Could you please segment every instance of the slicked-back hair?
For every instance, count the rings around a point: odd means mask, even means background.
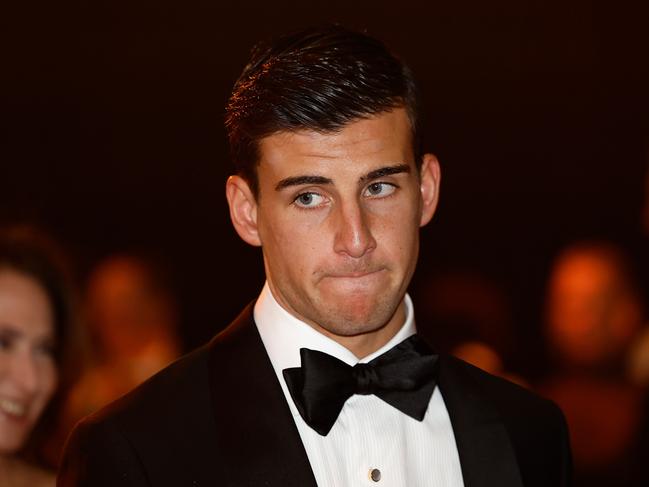
[[[335,133],[350,123],[401,107],[406,109],[411,124],[413,149],[418,168],[421,162],[421,144],[417,89],[409,68],[391,53],[382,42],[365,34],[348,30],[336,24],[306,29],[280,38],[273,42],[260,44],[253,48],[251,58],[234,86],[226,108],[225,126],[229,141],[232,160],[238,173],[247,180],[254,194],[258,196],[257,165],[259,161],[259,141],[265,137],[281,132],[292,132],[305,129],[323,133]]]

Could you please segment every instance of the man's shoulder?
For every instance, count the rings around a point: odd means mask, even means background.
[[[116,401],[79,422],[69,437],[59,473],[59,485],[84,485],[101,486],[124,485],[127,479],[133,485],[181,485],[188,478],[195,479],[197,485],[210,485],[226,467],[220,458],[228,445],[219,439],[217,421],[221,427],[233,419],[219,413],[223,403],[230,404],[230,391],[223,386],[223,377],[232,375],[223,367],[230,367],[247,341],[240,336],[250,334],[250,309],[246,308],[238,318],[208,343],[179,359]]]
[[[196,396],[208,392],[208,369],[207,365],[209,343],[185,355],[161,370],[126,394],[102,409],[86,417],[83,421],[87,423],[97,423],[110,420],[120,422],[154,417],[171,408],[182,408],[185,403],[195,403]]]
[[[248,307],[233,322],[205,344],[183,356],[157,373],[123,396],[97,412],[83,419],[84,424],[96,424],[108,421],[117,426],[122,425],[131,431],[135,425],[137,430],[141,430],[146,426],[159,427],[158,422],[163,422],[162,428],[174,427],[166,418],[180,418],[189,415],[193,417],[211,415],[213,401],[210,380],[210,361],[214,354],[231,357],[233,353],[225,353],[232,338],[249,321],[250,307]]]
[[[441,362],[442,373],[452,377],[446,380],[459,381],[473,397],[479,398],[492,404],[500,413],[509,417],[513,415],[523,417],[528,419],[532,416],[539,415],[543,417],[551,416],[562,417],[562,413],[556,404],[552,401],[539,395],[528,388],[487,372],[453,356],[442,356]]]
[[[563,413],[555,403],[538,395],[531,390],[486,372],[454,357],[447,356],[440,359],[440,387],[449,412],[456,422],[462,420],[465,427],[479,417],[482,424],[499,424],[504,427],[516,457],[519,469],[525,485],[565,485],[571,474],[571,458],[567,426]]]
[[[201,463],[210,462],[204,452],[215,451],[213,418],[209,386],[208,360],[209,350],[204,346],[176,361],[121,398],[79,422],[68,439],[59,474],[59,485],[107,486],[116,485],[149,485],[145,475],[150,481],[168,478],[171,486],[182,478],[182,472],[193,472],[201,476]]]

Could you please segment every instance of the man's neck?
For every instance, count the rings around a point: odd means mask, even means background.
[[[341,346],[359,360],[363,359],[374,354],[383,348],[398,335],[403,339],[415,333],[415,328],[411,300],[405,294],[390,317],[383,325],[365,332],[353,334],[341,334],[307,319],[295,312],[280,299],[273,291],[271,283],[267,281],[261,296],[266,295],[266,301],[272,304],[270,309],[275,308],[288,315],[293,319],[316,332],[316,333]]]

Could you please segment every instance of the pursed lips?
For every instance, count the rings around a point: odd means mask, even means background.
[[[323,279],[325,278],[340,279],[360,279],[368,277],[379,273],[385,270],[385,267],[375,268],[375,269],[355,271],[343,272],[336,272],[326,273],[323,275]]]

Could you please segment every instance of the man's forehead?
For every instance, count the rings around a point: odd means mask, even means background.
[[[332,161],[339,160],[351,163],[365,162],[375,159],[377,164],[405,162],[412,157],[412,141],[410,128],[405,110],[400,109],[390,112],[386,112],[370,118],[357,120],[334,132],[321,132],[305,129],[294,131],[278,132],[259,140],[259,166],[276,170],[303,167],[317,169],[321,167],[324,171]]]

